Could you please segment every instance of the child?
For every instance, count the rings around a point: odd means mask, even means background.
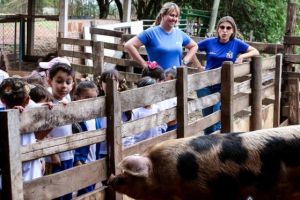
[[[108,79],[111,78],[115,80],[117,80],[118,88],[119,91],[123,91],[127,89],[127,87],[125,81],[120,79],[119,77],[119,73],[117,70],[113,69],[114,70],[108,70],[102,73],[100,77],[97,78],[97,85],[100,91],[101,91],[101,95],[105,95],[106,89],[106,84]],[[99,158],[102,158],[106,156],[107,154],[107,148],[106,141],[102,142],[100,144]],[[131,111],[125,111],[127,112],[123,112],[121,117],[123,122],[129,121],[131,118]],[[102,118],[101,119],[101,128],[106,128],[107,126],[107,119],[108,118],[104,117]]]
[[[155,61],[153,62],[149,62],[148,60],[147,64],[148,62],[148,67],[144,68],[142,71],[142,77],[148,76],[155,79],[157,81],[155,82],[160,82],[165,80],[165,74],[163,68],[161,68]]]
[[[164,124],[160,126],[156,127],[150,129],[126,138],[124,138],[123,143],[124,147],[127,147],[132,145],[143,140],[160,135],[164,132],[166,128]],[[153,104],[151,105],[150,105],[139,108],[132,110],[132,120],[136,120],[142,118],[158,113],[158,109],[157,105]],[[140,79],[137,84],[137,87],[142,87],[154,84],[156,83],[155,79],[152,78],[148,76],[147,76]]]
[[[73,70],[68,64],[64,63],[56,63],[49,69],[49,76],[48,83],[51,88],[53,97],[53,103],[56,104],[69,102],[68,101],[67,97],[73,88],[75,72]],[[55,156],[55,155],[51,157],[52,169],[52,173],[59,172],[71,168],[73,165],[73,160],[74,156],[72,150],[59,153],[59,156]],[[72,129],[71,124],[53,128],[49,133],[48,136],[53,138],[58,137],[63,137],[68,136],[72,134]],[[67,194],[59,199],[71,199],[73,194]]]
[[[93,144],[91,145],[79,148],[75,150],[74,161],[74,165],[77,166],[95,161],[99,156],[99,152],[100,144]],[[97,87],[94,82],[90,81],[81,81],[77,86],[74,95],[74,100],[79,100],[91,98],[96,98],[98,95],[98,91]],[[82,122],[73,124],[72,127],[73,133],[78,133],[80,132],[96,130],[101,128],[101,122],[99,118],[95,118],[97,119],[93,119],[86,121]],[[78,191],[77,196],[87,193],[93,190],[94,189],[94,185],[92,185]]]
[[[32,87],[29,94],[31,99],[36,103],[39,103],[52,102],[53,100],[52,94],[43,86],[39,84],[35,84],[30,86]]]
[[[5,109],[19,109],[21,113],[25,108],[38,107],[34,102],[30,100],[29,93],[29,86],[22,79],[16,78],[8,78],[3,80],[3,81],[0,85],[0,96],[1,100],[5,107]],[[35,160],[27,161],[22,163],[22,172],[23,182],[28,181],[42,176],[42,165],[39,158]],[[21,145],[27,145],[35,143],[36,139],[34,133],[27,133],[21,135]]]

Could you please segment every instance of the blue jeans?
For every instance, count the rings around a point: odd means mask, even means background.
[[[71,159],[69,160],[61,161],[61,166],[55,165],[53,165],[52,169],[52,173],[55,173],[63,171],[67,169],[69,169],[73,167],[73,159]],[[71,200],[72,198],[72,193],[68,193],[70,194],[67,194],[63,196],[56,198],[56,200]]]
[[[215,85],[204,88],[197,90],[197,94],[198,98],[202,97],[218,92],[220,92],[221,86],[222,85],[218,84],[216,85]],[[202,111],[202,115],[204,116],[208,116],[206,115],[212,114],[212,113],[217,111],[220,110],[221,106],[221,102],[217,102],[215,105],[205,108]],[[218,122],[209,127],[204,130],[205,135],[207,135],[221,129],[221,122]]]

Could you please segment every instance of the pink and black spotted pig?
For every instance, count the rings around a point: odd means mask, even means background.
[[[122,173],[115,176],[112,175],[107,184],[118,192],[123,193],[135,199],[152,200],[245,200],[250,196],[255,200],[300,200],[300,126],[291,126],[279,128],[243,133],[219,134],[178,139],[171,140],[160,143],[148,149],[144,155],[134,155],[126,157],[120,164]]]

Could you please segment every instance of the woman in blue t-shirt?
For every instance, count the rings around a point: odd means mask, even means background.
[[[197,44],[185,33],[179,29],[175,27],[177,23],[180,12],[179,8],[176,4],[171,2],[168,2],[163,5],[157,17],[155,22],[155,26],[149,28],[138,35],[134,37],[125,43],[125,48],[133,59],[140,63],[144,67],[148,66],[147,62],[142,58],[137,49],[144,44],[147,51],[148,57],[148,61],[155,61],[165,70],[174,66],[177,67],[183,65],[187,65],[191,60],[191,59],[197,51]],[[185,57],[182,59],[182,46],[189,50]]]
[[[225,16],[219,20],[216,29],[217,33],[217,37],[208,38],[203,40],[198,43],[198,47],[199,51],[206,51],[206,61],[205,70],[209,70],[221,67],[224,61],[231,61],[234,63],[242,63],[244,59],[259,55],[258,50],[244,42],[236,38],[237,27],[235,22],[233,18],[229,16]],[[218,84],[216,85],[201,89],[197,91],[197,96],[202,97],[220,91],[221,86],[222,85]],[[203,109],[203,116],[206,116],[220,109],[220,102],[219,102],[213,106]],[[215,131],[220,129],[221,125],[219,121],[219,123],[213,125],[205,130],[205,134],[209,134]]]

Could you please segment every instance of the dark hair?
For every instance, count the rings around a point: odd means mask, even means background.
[[[137,87],[142,87],[154,84],[156,83],[156,80],[148,76],[144,76],[146,77],[143,77],[136,83]]]
[[[75,72],[72,68],[72,67],[67,64],[63,63],[57,63],[53,65],[49,70],[49,78],[52,79],[53,79],[54,76],[60,71],[62,71],[73,77],[73,80],[75,80]]]
[[[231,16],[225,16],[221,18],[218,22],[216,28],[217,26],[217,31],[219,28],[219,27],[222,23],[226,22],[230,23],[233,29],[233,33],[230,37],[230,39],[232,39],[236,37],[237,27],[237,26],[234,20]],[[218,37],[220,37],[219,34]],[[217,32],[218,35],[218,30]]]
[[[7,107],[11,108],[15,106],[23,106],[25,101],[28,96],[29,98],[29,93],[30,89],[28,85],[25,81],[20,78],[6,78],[8,79],[4,79],[0,85],[0,98],[4,100]]]
[[[42,76],[41,76],[37,73],[33,73],[35,74],[32,74],[29,76],[25,78],[24,78],[27,83],[30,84],[35,84],[44,85],[45,83],[45,82]]]
[[[177,75],[177,69],[174,67],[170,67],[172,68],[168,68],[165,72],[165,76],[167,77],[167,75],[171,75],[173,79],[176,79]]]
[[[30,90],[29,95],[32,100],[37,103],[41,102],[44,99],[46,99],[46,101],[53,101],[53,97],[51,93],[43,86],[39,84],[34,84],[33,86],[32,84],[32,89]]]
[[[119,85],[119,91],[123,91],[127,90],[126,80],[124,79],[120,79],[118,70],[113,69],[112,70],[108,70],[102,73],[100,77],[99,75],[96,79],[96,85],[97,85],[99,90],[99,94],[100,96],[105,95],[104,91],[102,89],[102,82],[107,83],[107,80],[110,78],[115,80],[118,81]]]
[[[89,89],[96,89],[98,95],[98,89],[96,85],[93,81],[81,81],[77,86],[74,93],[75,96],[80,96],[80,95],[84,90]]]
[[[148,76],[157,80],[162,81],[165,79],[165,74],[163,68],[162,68],[159,66],[155,67],[157,68],[151,69],[148,67],[144,68],[142,71],[142,77]]]

